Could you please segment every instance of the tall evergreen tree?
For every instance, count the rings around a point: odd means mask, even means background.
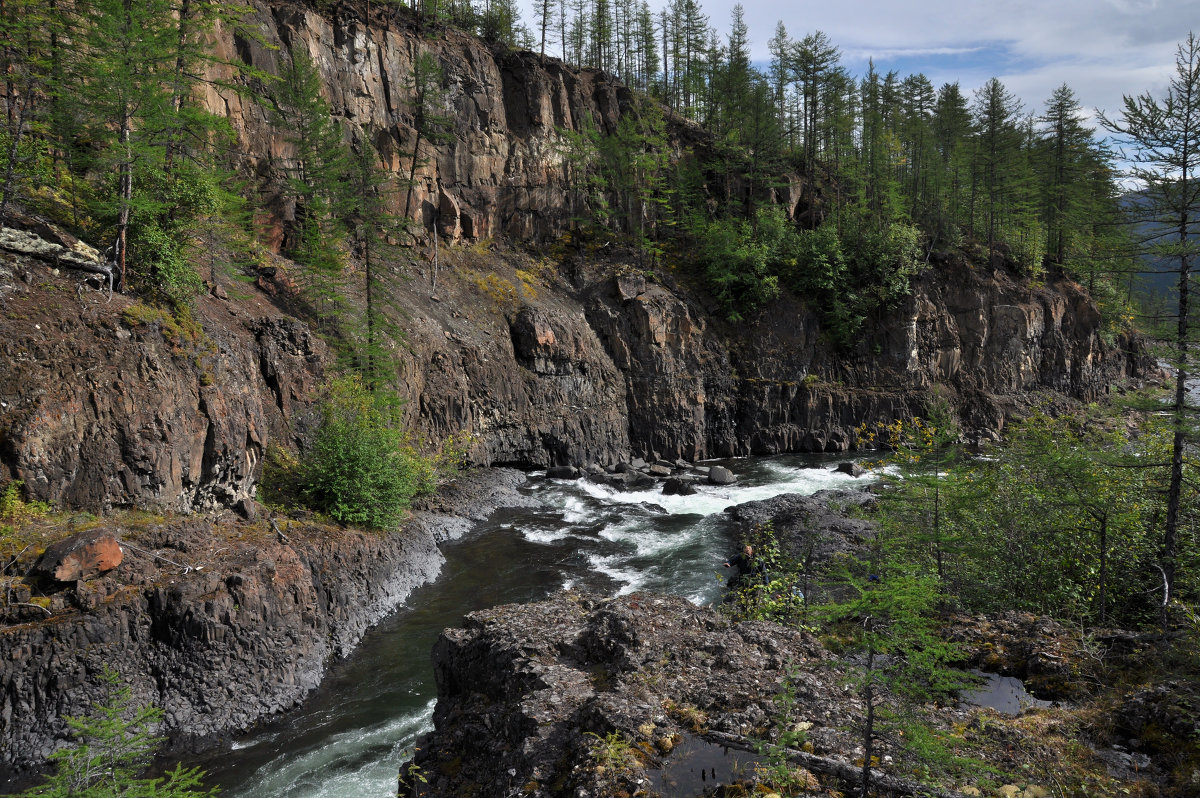
[[[344,268],[343,231],[340,220],[346,208],[345,180],[350,170],[350,153],[340,126],[334,119],[328,102],[321,93],[320,77],[306,50],[295,45],[280,65],[281,80],[273,87],[272,119],[292,150],[282,165],[288,177],[286,191],[294,206],[294,222],[288,241],[288,253],[304,267],[303,285],[322,325],[336,325],[343,309],[341,283]]]
[[[1048,233],[1047,250],[1054,262],[1062,266],[1066,262],[1072,228],[1077,227],[1090,207],[1092,197],[1087,179],[1094,155],[1093,131],[1081,123],[1082,108],[1071,89],[1064,83],[1056,89],[1046,103],[1045,113],[1039,120],[1042,124],[1043,182],[1044,188],[1043,213]]]
[[[991,78],[985,85],[976,91],[973,111],[978,138],[976,175],[984,195],[984,220],[988,252],[995,252],[999,230],[1006,210],[1015,192],[1016,172],[1015,162],[1019,155],[1021,144],[1021,132],[1019,126],[1020,103],[997,78]]]

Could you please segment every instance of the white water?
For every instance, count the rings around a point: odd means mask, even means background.
[[[860,485],[865,482],[831,470],[838,460],[816,455],[728,461],[740,482],[730,486],[701,486],[693,496],[663,496],[658,488],[626,493],[588,482],[535,479],[527,490],[541,502],[538,508],[499,512],[466,540],[445,546],[447,564],[439,582],[416,591],[406,606],[371,632],[349,661],[338,664],[304,706],[276,722],[235,742],[232,748],[198,763],[212,773],[207,783],[220,785],[231,798],[393,798],[398,765],[431,723],[435,692],[429,658],[432,645],[442,627],[459,624],[464,613],[503,603],[536,600],[566,588],[620,595],[640,590],[675,593],[702,605],[720,597],[722,562],[735,547],[721,512],[734,505],[787,493],[810,494],[823,489]]]

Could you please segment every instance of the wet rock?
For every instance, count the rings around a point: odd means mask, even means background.
[[[664,481],[662,491],[663,495],[693,495],[697,493],[693,480],[679,477],[673,477]]]
[[[328,664],[352,651],[368,628],[386,616],[418,586],[435,577],[444,559],[435,544],[500,506],[537,501],[515,491],[526,479],[519,470],[497,469],[464,474],[434,497],[426,497],[404,530],[390,534],[362,533],[279,518],[288,542],[244,526],[222,530],[201,519],[176,519],[121,534],[139,549],[127,548],[123,565],[101,576],[57,586],[45,604],[50,620],[4,627],[4,657],[0,657],[0,717],[21,717],[21,722],[0,724],[0,785],[15,774],[43,765],[48,754],[72,738],[63,715],[86,715],[101,696],[94,675],[107,666],[117,669],[138,702],[168,709],[161,732],[170,736],[174,745],[200,749],[294,706],[318,685]],[[39,608],[22,608],[24,621],[43,621],[47,612]],[[12,594],[28,600],[28,592]]]
[[[530,797],[634,794],[647,768],[658,766],[697,725],[736,732],[761,725],[786,667],[827,662],[828,654],[813,638],[797,630],[763,623],[735,624],[710,609],[699,608],[680,598],[640,593],[613,599],[564,594],[543,603],[499,607],[467,616],[463,628],[446,630],[433,651],[438,694],[433,733],[419,742],[415,763],[428,778],[428,795],[504,795],[508,784],[520,784]],[[842,713],[835,705],[840,695],[834,670],[815,666],[793,685],[807,715],[831,720],[828,726],[810,729],[808,738],[833,745],[849,736],[833,727]],[[646,754],[642,762],[629,768],[596,769],[589,749],[612,734]]]
[[[657,477],[668,477],[673,473],[673,469],[671,467],[657,463],[656,463],[648,467],[648,473]]]
[[[715,485],[725,485],[734,484],[737,480],[735,475],[728,468],[721,466],[712,466],[707,476],[708,482]]]
[[[854,462],[842,462],[837,465],[834,470],[839,473],[843,473],[857,478],[865,475],[869,472],[865,468]]]
[[[551,479],[558,479],[571,480],[580,478],[581,474],[578,468],[571,466],[554,466],[547,469],[546,476]]]
[[[725,513],[732,523],[736,539],[753,540],[758,531],[770,524],[781,549],[802,566],[812,579],[805,591],[811,599],[818,600],[828,593],[821,577],[826,573],[827,567],[847,556],[864,556],[869,543],[877,533],[876,527],[868,520],[847,517],[846,509],[873,501],[873,497],[864,490],[820,491],[810,496],[787,494],[764,500],[749,502],[726,509]]]

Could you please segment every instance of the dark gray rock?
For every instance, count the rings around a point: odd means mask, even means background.
[[[50,596],[50,620],[4,627],[4,657],[0,658],[0,714],[22,721],[0,725],[0,786],[15,775],[43,765],[47,756],[71,738],[63,715],[85,715],[102,695],[94,675],[111,666],[132,689],[135,702],[160,706],[166,710],[162,730],[176,746],[201,747],[297,705],[318,684],[329,662],[349,654],[369,627],[387,615],[417,587],[436,576],[444,560],[435,543],[501,506],[537,501],[516,491],[526,480],[519,470],[500,469],[465,473],[434,497],[427,497],[406,528],[391,534],[362,533],[304,522],[276,521],[287,542],[268,531],[226,535],[200,519],[178,519],[121,535],[138,549],[127,549],[122,567],[63,586]]]
[[[814,601],[824,595],[823,578],[829,566],[847,556],[860,557],[866,554],[867,546],[877,533],[875,525],[867,520],[847,517],[846,510],[851,507],[869,504],[875,498],[865,491],[843,490],[839,491],[822,491],[810,496],[786,494],[765,500],[750,502],[729,508],[724,512],[732,522],[736,538],[750,541],[767,524],[771,525],[779,546],[787,555],[803,565],[813,580],[805,591]]]
[[[662,491],[663,495],[693,495],[697,493],[693,480],[677,477],[672,477],[664,481]]]
[[[554,466],[547,469],[546,476],[552,479],[563,479],[567,480],[578,479],[581,475],[579,469],[573,466]]]
[[[697,607],[680,598],[640,593],[611,600],[566,593],[547,602],[499,607],[467,616],[463,628],[446,630],[434,647],[433,660],[438,689],[433,732],[418,742],[415,764],[428,780],[410,794],[501,796],[515,783],[530,798],[631,795],[644,788],[646,774],[700,718],[709,731],[740,733],[764,724],[787,669],[812,665],[792,686],[807,718],[816,719],[806,737],[818,747],[852,750],[852,733],[838,728],[850,715],[828,654],[813,637],[794,629],[762,623],[735,624],[711,609]],[[644,762],[632,768],[596,768],[589,749],[612,732],[646,753]]]
[[[840,463],[833,469],[835,472],[844,473],[857,478],[863,476],[869,472],[866,469],[854,462],[849,461]]]

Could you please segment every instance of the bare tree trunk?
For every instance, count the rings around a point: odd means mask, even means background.
[[[117,253],[117,264],[118,268],[117,291],[125,292],[126,272],[127,233],[131,211],[133,178],[132,171],[131,120],[127,106],[121,120],[120,138],[124,151],[124,157],[119,169],[119,184],[120,206],[118,218]]]
[[[1178,236],[1181,248],[1178,293],[1176,385],[1173,410],[1175,427],[1173,437],[1171,468],[1168,490],[1167,512],[1162,551],[1163,591],[1160,618],[1163,634],[1167,633],[1168,617],[1168,606],[1172,596],[1176,568],[1175,554],[1183,473],[1183,460],[1185,440],[1186,389],[1188,358],[1188,350],[1190,259],[1186,252],[1190,222],[1189,215],[1186,210],[1181,214]],[[1185,179],[1184,190],[1188,186]]]
[[[16,165],[19,155],[19,148],[25,129],[29,108],[32,102],[28,85],[20,100],[20,109],[13,123],[14,129],[12,133],[7,155],[8,159],[3,182],[3,188],[0,194],[0,227],[6,217],[7,207],[15,192],[16,182]],[[12,114],[12,98],[10,94],[8,105]]]
[[[868,648],[868,655],[866,669],[866,679],[864,684],[863,695],[866,711],[863,740],[864,754],[861,779],[861,798],[868,798],[870,789],[871,769],[871,764],[873,753],[874,711],[875,713],[873,671],[875,656],[874,648],[871,644]],[[870,624],[872,620],[868,618],[866,623]]]

